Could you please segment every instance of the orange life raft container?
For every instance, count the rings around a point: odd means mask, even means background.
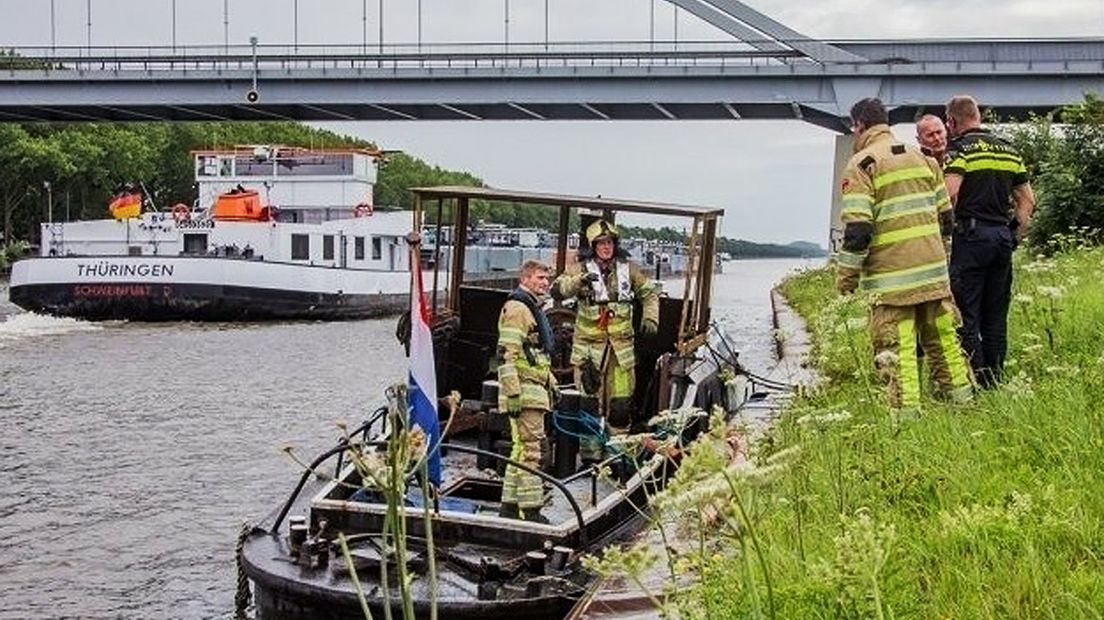
[[[260,221],[269,219],[269,210],[262,207],[257,190],[239,188],[220,194],[217,198],[213,210],[213,218],[217,220],[240,221]]]

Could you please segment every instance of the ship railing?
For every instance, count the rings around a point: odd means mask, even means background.
[[[358,445],[375,447],[384,446],[388,443],[388,439],[366,440],[367,434],[373,424],[381,415],[381,410],[386,414],[386,407],[382,407],[373,414],[372,418],[340,440],[338,444],[315,458],[305,469],[298,483],[281,509],[271,527],[270,533],[277,533],[281,525],[308,481],[326,461],[335,456],[340,456],[353,445],[348,438],[361,434],[365,437]],[[456,444],[442,443],[439,448],[446,451],[452,450],[463,453],[495,459],[534,475],[553,486],[565,496],[575,516],[579,529],[579,544],[585,547],[587,543],[586,527],[581,507],[564,482],[540,470],[496,453]],[[435,500],[434,512],[439,510]],[[340,477],[340,466],[339,472],[335,479]]]

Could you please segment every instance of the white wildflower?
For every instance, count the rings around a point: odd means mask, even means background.
[[[847,327],[852,330],[863,329],[868,325],[868,319],[865,317],[854,317],[856,318],[851,318],[846,321]]]
[[[1072,372],[1070,368],[1066,366],[1060,365],[1054,365],[1052,366],[1047,366],[1045,369],[1046,372],[1050,374],[1059,374],[1068,373]]]
[[[1034,505],[1033,500],[1031,495],[1027,493],[1021,493],[1017,491],[1012,491],[1008,504],[1008,513],[1012,518],[1017,520],[1021,517],[1029,514],[1033,511]]]
[[[1038,256],[1036,261],[1026,264],[1021,268],[1025,271],[1031,273],[1042,273],[1051,271],[1056,268],[1056,262],[1045,259],[1042,255]]]
[[[800,417],[795,421],[800,425],[805,426],[813,425],[818,426],[826,426],[838,422],[846,421],[852,417],[851,413],[847,411],[839,411],[820,414],[807,414]]]
[[[1041,286],[1036,289],[1040,296],[1053,298],[1054,299],[1058,299],[1064,296],[1065,292],[1065,288],[1061,286]]]

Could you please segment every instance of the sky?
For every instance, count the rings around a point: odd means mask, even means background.
[[[444,168],[468,171],[495,187],[718,206],[725,209],[722,235],[762,242],[812,241],[827,245],[835,133],[797,121],[740,121],[567,122],[563,121],[348,122],[316,124],[334,131],[373,140],[383,148],[401,150]],[[729,37],[662,0],[313,0],[0,0],[0,47],[49,46],[158,45],[186,45],[243,45],[255,34],[262,45],[378,44],[381,1],[384,44],[412,44],[418,40],[418,5],[423,43],[502,41],[508,32],[510,42],[544,42],[546,2],[550,41],[647,41],[654,26],[656,40],[721,40]],[[804,35],[832,40],[958,37],[1047,37],[1104,35],[1104,0],[750,0],[747,4]],[[913,141],[912,125],[895,125],[894,130],[902,140]],[[672,225],[663,219],[639,224]]]

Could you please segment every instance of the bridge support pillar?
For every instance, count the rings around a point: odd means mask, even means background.
[[[848,161],[853,154],[854,134],[844,134],[835,136],[833,168],[833,184],[831,190],[831,201],[828,248],[830,253],[838,251],[843,232],[840,221],[842,178],[844,169]]]

